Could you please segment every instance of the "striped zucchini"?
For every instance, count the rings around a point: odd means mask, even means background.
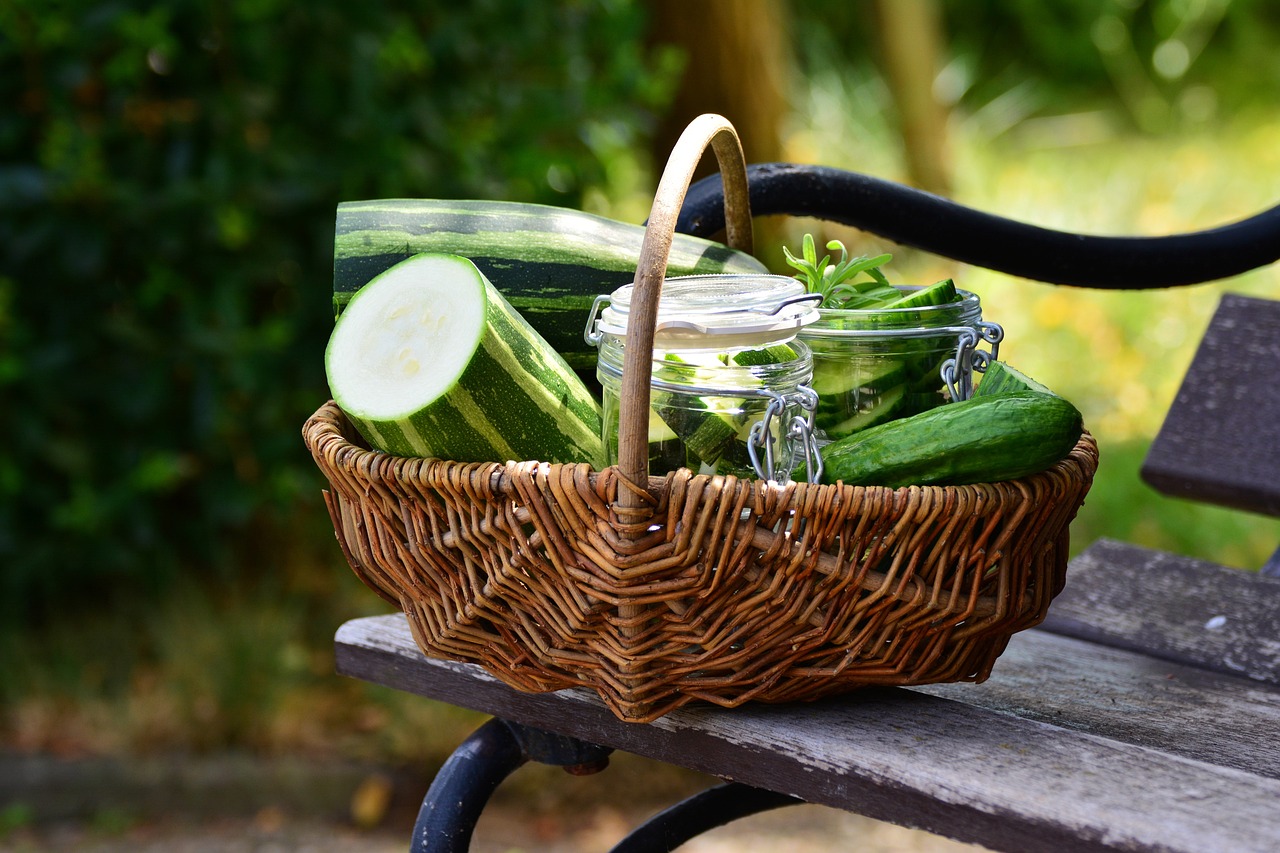
[[[1042,471],[1067,456],[1079,439],[1083,429],[1081,413],[1070,403],[1057,395],[1017,390],[950,403],[919,414],[871,427],[826,446],[820,451],[824,465],[823,482],[898,487],[909,485],[960,485],[1013,479]]]
[[[334,258],[334,311],[340,314],[352,294],[378,274],[412,255],[423,252],[441,252],[468,257],[507,299],[575,370],[594,369],[597,353],[582,337],[593,299],[633,280],[645,227],[566,208],[501,201],[377,200],[340,203],[337,210]],[[676,234],[668,264],[668,275],[723,273],[767,273],[767,268],[753,257],[708,240]]]
[[[335,324],[326,352],[326,369],[332,397],[372,447],[400,456],[436,457],[460,462],[522,460],[554,462],[586,462],[603,467],[602,420],[598,403],[561,357],[529,326],[470,260],[449,254],[418,254],[380,274],[353,297]]]

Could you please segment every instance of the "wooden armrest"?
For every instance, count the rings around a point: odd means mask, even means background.
[[[1144,480],[1160,492],[1170,495],[1280,517],[1280,301],[1224,294],[1168,414],[1140,471]]]

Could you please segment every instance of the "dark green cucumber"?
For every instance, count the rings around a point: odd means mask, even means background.
[[[441,252],[468,257],[542,337],[576,370],[594,369],[598,352],[584,341],[583,334],[593,299],[633,280],[645,228],[568,208],[500,201],[388,200],[342,202],[337,209],[334,252],[334,311],[339,314],[353,293],[386,269],[419,252]],[[672,245],[667,271],[670,276],[710,273],[766,273],[767,268],[753,257],[708,240],[677,234]]]
[[[1015,391],[956,402],[867,429],[822,448],[823,482],[898,487],[909,485],[957,485],[1008,480],[1042,471],[1068,455],[1083,431],[1081,414],[1073,405],[1059,396],[1027,391]]]
[[[1053,393],[1050,389],[1005,362],[995,361],[988,365],[974,392],[975,397],[1018,391],[1033,391],[1049,394]]]

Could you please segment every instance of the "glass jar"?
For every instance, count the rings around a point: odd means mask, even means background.
[[[810,349],[795,337],[804,324],[817,321],[816,301],[795,278],[765,275],[710,275],[672,278],[664,281],[655,329],[649,412],[649,472],[658,476],[686,466],[696,473],[725,474],[787,483],[794,468],[805,465],[816,478],[820,464],[812,437],[812,417],[818,398],[808,386],[813,370]],[[607,464],[617,463],[620,398],[632,288],[629,284],[596,301],[587,329],[587,340],[599,347],[597,374],[603,390],[604,436]]]
[[[999,325],[983,321],[979,297],[969,291],[958,290],[959,299],[942,305],[889,309],[820,309],[820,319],[804,328],[798,337],[811,348],[814,365],[813,387],[820,397],[813,421],[820,442],[833,441],[877,424],[925,411],[949,401],[968,399],[973,390],[972,373],[996,358],[1003,331]],[[921,288],[898,287],[908,293]],[[984,343],[990,346],[990,351],[979,348]]]

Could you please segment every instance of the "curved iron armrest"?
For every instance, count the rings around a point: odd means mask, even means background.
[[[1180,286],[1227,278],[1280,260],[1280,205],[1229,225],[1203,231],[1159,237],[1095,236],[1052,230],[977,211],[941,197],[892,182],[836,168],[785,163],[767,163],[748,166],[750,199],[753,215],[782,214],[813,217],[849,225],[911,247],[987,269],[1044,282],[1100,289],[1133,290]],[[691,235],[709,237],[723,228],[723,194],[719,175],[700,180],[689,189],[676,229]]]

